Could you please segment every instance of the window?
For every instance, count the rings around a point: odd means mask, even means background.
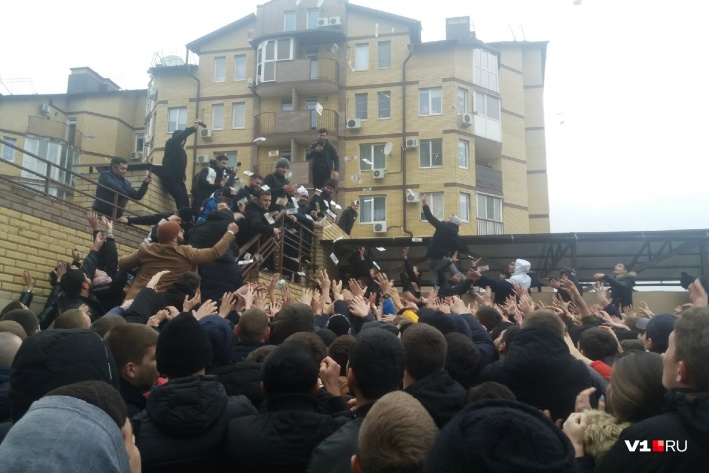
[[[369,44],[357,44],[355,48],[355,64],[354,69],[357,71],[369,70]]]
[[[419,96],[420,108],[419,115],[437,115],[442,113],[442,91],[440,87],[436,88],[425,88],[419,90]]]
[[[391,117],[391,91],[386,91],[377,93],[378,111],[378,118],[382,119],[386,119]]]
[[[174,108],[168,108],[168,133],[171,133],[177,130],[182,130],[186,128],[187,116],[187,107],[176,107]]]
[[[391,67],[391,41],[383,41],[378,43],[378,68],[382,69]]]
[[[224,82],[226,78],[226,57],[223,56],[219,57],[214,57],[214,82]]]
[[[293,57],[293,47],[292,38],[284,38],[280,39],[274,39],[265,41],[260,44],[257,49],[257,65],[256,78],[257,82],[268,82],[276,80],[276,65],[278,61],[291,60]]]
[[[235,55],[234,58],[234,80],[237,81],[245,80],[246,76],[246,55]]]
[[[319,25],[319,9],[307,9],[307,29],[317,29]]]
[[[360,144],[360,171],[370,171],[373,169],[386,169],[386,157],[384,151],[385,143],[376,143],[374,144]]]
[[[456,106],[458,114],[468,113],[468,90],[463,88],[458,88],[457,97],[457,101]]]
[[[434,193],[427,194],[428,202],[429,207],[433,216],[440,220],[445,220],[444,211],[444,192],[436,192]],[[421,221],[427,221],[422,209],[421,214]]]
[[[211,126],[213,130],[222,130],[224,127],[224,104],[213,104],[212,107],[212,113]]]
[[[469,142],[465,140],[459,140],[458,145],[458,157],[459,161],[458,164],[460,168],[468,168],[469,158]]]
[[[459,216],[462,221],[469,222],[470,220],[470,194],[466,193],[460,193],[460,201]]]
[[[78,150],[70,146],[64,146],[60,143],[52,141],[42,140],[29,138],[25,138],[25,148],[27,152],[32,153],[54,164],[70,169],[75,165],[79,164],[80,155]],[[22,164],[24,168],[21,172],[21,177],[42,182],[34,186],[37,190],[44,191],[44,179],[47,173],[47,163],[46,163],[24,153]],[[73,176],[69,173],[54,166],[52,166],[50,173],[50,178],[72,188],[74,181]],[[67,192],[65,187],[55,184],[50,184],[49,189],[50,195],[56,196],[62,198],[66,198]],[[28,171],[28,170],[35,171],[37,174]]]
[[[365,120],[367,119],[367,109],[368,93],[362,94],[355,94],[355,117]]]
[[[499,92],[498,75],[498,59],[496,55],[482,49],[476,48],[473,53],[473,62],[474,64],[473,79],[474,84],[481,86],[487,89]]]
[[[292,31],[296,30],[296,12],[294,11],[287,11],[285,12],[284,13],[284,31]]]
[[[14,161],[15,150],[7,145],[3,144],[1,153],[0,155],[1,159],[11,162],[15,162]],[[2,139],[12,145],[16,145],[17,141],[16,138],[4,136]]]
[[[233,103],[232,110],[232,129],[241,129],[245,128],[245,102],[237,102]]]
[[[504,234],[502,219],[502,198],[492,196],[483,194],[477,194],[477,231],[478,235],[489,235]]]
[[[138,152],[142,152],[144,147],[145,137],[146,136],[142,133],[136,133],[135,136],[135,144],[134,151]]]
[[[386,196],[360,196],[360,216],[359,214],[360,223],[365,224],[369,224],[377,222],[384,222],[386,219]]]
[[[443,166],[442,151],[442,139],[436,139],[432,140],[420,140],[420,168],[439,167]]]
[[[475,130],[475,134],[496,141],[501,141],[500,108],[500,100],[499,98],[476,91],[474,107],[475,115],[474,120]]]
[[[285,98],[281,100],[281,111],[285,111],[288,112],[293,111],[293,105],[292,98]]]

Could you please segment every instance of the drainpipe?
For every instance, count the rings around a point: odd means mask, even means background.
[[[200,96],[201,90],[201,83],[199,79],[189,71],[189,65],[188,61],[189,53],[189,48],[186,51],[186,58],[185,63],[188,71],[188,75],[192,78],[197,82],[196,98],[195,113],[195,120],[199,119]],[[196,172],[197,150],[197,142],[198,138],[199,130],[194,134],[193,143],[192,175],[193,179]]]
[[[406,150],[407,113],[407,108],[406,104],[407,100],[406,93],[406,66],[414,51],[414,44],[409,44],[409,53],[402,65],[402,144],[401,149],[402,171],[402,196],[404,212],[403,213],[403,220],[402,231],[413,237],[413,233],[407,229],[406,185],[407,185]]]

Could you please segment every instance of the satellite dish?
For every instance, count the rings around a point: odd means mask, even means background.
[[[324,1],[325,0],[318,0],[317,4],[317,8],[319,8],[323,5]]]
[[[384,147],[384,154],[389,156],[393,148],[393,144],[391,142],[387,142]]]

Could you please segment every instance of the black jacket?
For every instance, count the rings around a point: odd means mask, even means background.
[[[121,396],[126,404],[128,417],[131,418],[138,414],[146,408],[147,400],[140,389],[134,386],[122,377],[119,378],[119,389]]]
[[[513,284],[504,279],[498,279],[490,278],[483,276],[474,282],[474,285],[483,288],[490,287],[494,295],[494,303],[497,304],[504,305],[510,296],[517,298],[516,297]]]
[[[612,300],[612,304],[617,307],[625,307],[633,304],[632,294],[635,283],[635,278],[636,273],[631,272],[615,277],[605,274],[603,280],[611,287]]]
[[[265,216],[268,212],[254,202],[248,202],[244,210],[245,218],[239,221],[239,231],[236,239],[239,245],[242,246],[257,234],[261,234],[263,242],[269,237],[273,236],[273,231],[274,227],[269,223]]]
[[[195,133],[196,129],[193,125],[183,130],[176,130],[173,134],[171,138],[166,141],[164,155],[162,163],[162,177],[173,177],[183,182],[186,178],[187,154],[184,148],[183,143],[191,134]]]
[[[305,209],[306,213],[310,214],[313,210],[317,211],[318,218],[323,218],[326,214],[326,212],[329,208],[331,211],[332,201],[332,195],[327,193],[323,191],[320,195],[315,194],[311,198],[307,204]]]
[[[11,420],[11,410],[9,397],[10,385],[9,381],[10,367],[8,366],[0,366],[0,422],[6,422]]]
[[[319,140],[314,140],[309,147],[306,153],[306,160],[311,161],[313,172],[328,173],[332,171],[339,171],[339,156],[335,147],[328,139],[323,145],[323,150],[319,152],[315,150],[319,144],[321,144]]]
[[[596,471],[606,473],[621,472],[654,473],[695,472],[706,471],[709,465],[709,392],[698,393],[685,390],[671,390],[665,394],[665,413],[646,419],[625,429],[616,443],[596,467]],[[679,442],[679,448],[686,451],[679,453],[666,451],[662,453],[652,453],[630,452],[625,442],[647,441],[647,448],[652,449],[652,440],[673,440]],[[644,448],[638,445],[637,449]]]
[[[228,397],[225,389],[215,376],[193,376],[172,380],[161,386],[157,386],[152,389],[145,410],[133,418],[134,430],[137,446],[141,453],[142,471],[146,473],[155,472],[222,472],[226,470],[224,462],[224,440],[230,421],[238,417],[255,414],[256,410],[245,397]]]
[[[258,342],[238,341],[234,343],[234,348],[232,360],[236,362],[245,360],[252,351],[265,345],[263,342]]]
[[[354,225],[355,221],[359,214],[349,205],[342,213],[339,218],[338,225],[346,234],[350,235]]]
[[[224,385],[227,395],[232,396],[242,395],[248,398],[254,406],[258,407],[266,399],[261,388],[262,374],[262,368],[260,363],[245,360],[234,363],[230,363],[219,365],[208,366],[205,373],[217,376],[220,382]]]
[[[204,200],[210,197],[213,192],[221,188],[221,182],[225,175],[225,169],[218,168],[216,164],[216,160],[211,160],[208,166],[204,168],[196,175],[191,189],[191,193],[195,201],[200,203]]]
[[[506,358],[501,362],[496,362],[488,366],[482,375],[482,381],[495,381],[507,386],[515,395],[518,400],[542,410],[549,409],[553,420],[564,419],[574,412],[576,395],[593,384],[587,367],[582,361],[573,359],[563,338],[551,328],[543,326],[532,326],[522,329],[509,348]]]
[[[439,429],[444,427],[444,425],[458,413],[464,406],[466,391],[459,383],[453,380],[445,370],[441,370],[423,377],[404,390],[414,397],[424,406],[431,416]]]
[[[292,473],[305,472],[311,453],[315,447],[348,420],[341,418],[334,418],[318,412],[318,401],[314,396],[299,394],[286,394],[268,398],[268,413],[243,417],[233,420],[229,426],[226,447],[226,463],[229,471],[238,472],[283,473]]]
[[[121,217],[128,202],[128,198],[135,200],[139,200],[143,198],[148,189],[149,183],[143,182],[138,190],[133,189],[131,183],[123,177],[115,173],[111,169],[103,172],[99,175],[98,184],[95,194],[96,199],[92,205],[92,209],[97,212],[112,218],[114,207],[114,199],[117,193],[118,195],[116,206],[116,218]]]
[[[269,187],[272,198],[270,210],[282,209],[285,206],[280,206],[276,204],[276,199],[283,197],[290,197],[283,188],[291,182],[283,175],[276,171],[266,176],[263,183]]]
[[[428,222],[436,229],[429,244],[427,250],[427,257],[430,259],[441,259],[445,257],[450,257],[456,250],[463,254],[468,254],[469,250],[461,241],[459,235],[459,227],[453,223],[439,220],[432,214],[428,205],[423,205],[422,209]]]

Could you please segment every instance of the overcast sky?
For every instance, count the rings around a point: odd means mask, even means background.
[[[709,63],[706,58],[709,36],[703,2],[654,0],[574,0],[530,0],[441,0],[428,2],[357,0],[353,3],[422,20],[424,42],[444,39],[446,17],[470,16],[479,39],[486,41],[549,41],[546,69],[545,107],[552,232],[625,231],[709,228],[709,214],[703,206],[709,201],[709,162],[704,138],[709,127]],[[46,0],[24,0],[6,5],[0,35],[3,48],[0,77],[15,93],[64,93],[70,67],[89,66],[125,89],[147,88],[148,73],[154,53],[184,55],[184,44],[257,10],[258,0],[213,0],[196,2],[128,0],[113,4],[84,0],[57,2]],[[0,94],[8,93],[0,83]]]

